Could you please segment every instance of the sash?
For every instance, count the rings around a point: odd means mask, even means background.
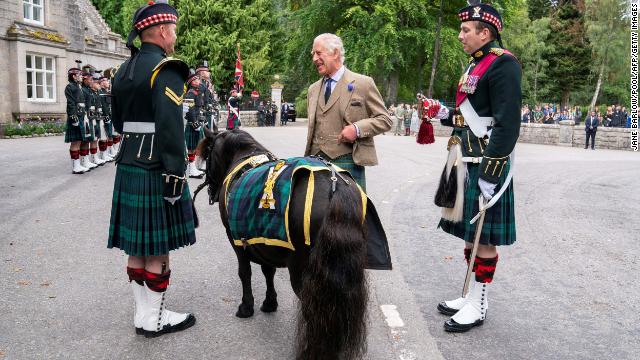
[[[462,77],[459,83],[456,95],[456,107],[460,106],[462,102],[466,99],[468,94],[473,92],[479,81],[484,75],[492,64],[499,56],[491,52],[490,52],[482,58],[478,64],[471,68],[471,66]],[[463,86],[467,86],[471,87],[471,91],[463,91]],[[505,54],[513,56],[513,54],[506,50],[503,50]]]

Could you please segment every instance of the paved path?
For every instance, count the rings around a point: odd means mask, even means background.
[[[640,193],[637,186],[640,169],[640,157],[637,153],[518,144],[516,187],[518,241],[514,246],[502,249],[495,280],[491,287],[489,316],[483,327],[463,335],[451,335],[442,330],[443,317],[434,310],[438,301],[458,296],[464,274],[460,241],[435,228],[440,212],[431,202],[445,155],[446,138],[438,138],[436,144],[420,147],[410,137],[378,136],[377,140],[380,165],[367,170],[368,192],[376,204],[389,236],[395,270],[369,273],[371,291],[368,359],[571,359],[636,358],[640,343],[638,274]],[[235,258],[222,229],[217,208],[208,205],[204,195],[196,201],[201,220],[197,244],[174,253],[172,283],[167,297],[170,309],[194,311],[199,322],[189,331],[149,340],[133,334],[131,323],[133,308],[125,272],[125,256],[119,251],[105,249],[115,166],[108,165],[83,175],[70,175],[67,149],[61,137],[0,140],[0,229],[0,359],[291,359],[296,304],[285,270],[275,274],[280,304],[277,314],[256,313],[252,319],[238,319],[233,315],[241,297]],[[301,155],[307,133],[304,126],[249,129],[271,151],[282,157]],[[253,267],[256,303],[261,303],[265,285],[259,267]]]

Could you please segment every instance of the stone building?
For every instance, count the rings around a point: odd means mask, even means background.
[[[0,0],[0,127],[18,119],[49,118],[64,119],[66,108],[64,89],[67,83],[67,69],[76,66],[76,60],[81,60],[83,66],[88,64],[98,69],[103,69],[121,64],[125,60],[129,53],[119,35],[113,33],[89,0]]]

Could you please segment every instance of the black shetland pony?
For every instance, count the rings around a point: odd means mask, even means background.
[[[311,246],[305,245],[303,219],[305,198],[308,182],[308,172],[298,171],[292,185],[289,209],[289,232],[295,251],[275,246],[256,244],[245,247],[235,246],[231,237],[222,184],[226,176],[238,164],[251,156],[264,154],[275,160],[274,156],[245,131],[235,130],[217,133],[206,130],[206,137],[199,145],[200,154],[207,163],[205,182],[197,188],[196,195],[203,187],[208,186],[210,204],[219,202],[221,218],[238,261],[238,273],[242,283],[243,295],[236,316],[243,318],[252,316],[254,311],[254,299],[251,286],[251,261],[260,264],[267,283],[266,297],[260,308],[263,312],[277,311],[277,295],[273,283],[276,267],[288,267],[292,288],[300,301],[297,330],[296,360],[347,360],[361,358],[365,352],[366,342],[366,322],[368,291],[364,270],[367,260],[367,250],[362,221],[362,203],[359,191],[354,181],[345,182],[339,179],[332,193],[331,171],[322,171],[315,174],[315,192],[311,222]]]

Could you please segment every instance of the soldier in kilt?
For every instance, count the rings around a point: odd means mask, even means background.
[[[105,124],[104,95],[102,91],[101,80],[101,76],[97,70],[93,75],[93,81],[91,85],[93,96],[95,102],[96,116],[95,126],[96,126],[97,153],[93,156],[104,163],[114,160],[106,153],[107,147],[107,133]]]
[[[240,127],[240,117],[239,100],[240,102],[238,91],[235,89],[231,89],[229,98],[227,102],[228,110],[228,116],[226,130],[232,130]]]
[[[120,66],[113,79],[112,94],[112,120],[115,130],[124,136],[117,160],[108,243],[108,247],[122,249],[128,256],[127,272],[135,300],[134,326],[137,334],[153,337],[186,329],[195,324],[196,319],[192,314],[169,311],[165,307],[165,298],[170,279],[169,252],[195,243],[196,220],[188,184],[185,177],[186,159],[182,105],[189,68],[183,61],[166,56],[173,53],[176,40],[177,11],[169,3],[157,1],[139,8],[133,16],[133,26],[126,45],[131,51],[131,57]],[[132,44],[139,34],[142,44],[140,50]]]
[[[185,139],[188,152],[188,164],[187,173],[190,178],[201,178],[205,174],[197,168],[195,160],[196,158],[196,149],[200,140],[204,138],[205,114],[205,109],[204,94],[201,88],[201,79],[197,74],[193,74],[188,77],[187,84],[189,89],[184,98],[193,100],[186,115],[186,124],[184,130]]]
[[[87,142],[87,149],[90,153],[84,158],[89,166],[94,165],[93,167],[104,165],[105,162],[96,156],[97,153],[98,139],[100,135],[99,131],[100,131],[97,121],[98,117],[98,99],[96,93],[95,95],[93,76],[91,73],[85,72],[83,75],[83,85],[82,89],[85,97],[87,112],[88,126],[86,130],[88,134],[85,141]]]
[[[521,100],[521,67],[516,57],[503,48],[500,36],[502,25],[501,17],[497,10],[489,5],[476,3],[460,10],[458,14],[462,22],[459,37],[465,52],[471,56],[469,64],[458,85],[455,110],[441,105],[437,100],[428,99],[424,103],[428,117],[440,119],[443,125],[452,126],[453,130],[448,147],[450,152],[436,196],[436,204],[444,209],[439,225],[443,230],[465,241],[464,254],[467,263],[473,262],[474,277],[465,296],[438,304],[438,311],[452,317],[444,323],[445,330],[451,332],[463,332],[482,324],[486,317],[488,306],[488,287],[492,282],[498,260],[497,246],[512,245],[516,239],[514,207],[514,195],[511,170],[513,158],[512,153],[519,135]],[[472,249],[477,223],[469,223],[480,211],[480,194],[486,211],[476,258],[471,260]]]
[[[81,165],[80,156],[80,149],[83,139],[83,119],[85,115],[84,93],[82,92],[80,84],[82,80],[81,70],[77,68],[72,68],[68,70],[68,83],[65,89],[65,95],[67,103],[66,114],[67,112],[67,120],[65,134],[65,143],[70,143],[69,149],[72,162],[72,174],[80,174],[91,170]]]
[[[210,72],[207,61],[205,61],[197,67],[195,73],[199,76],[201,84],[198,90],[202,93],[204,100],[204,110],[206,122],[205,125],[211,130],[217,129],[217,124],[216,113],[218,105],[215,90],[210,77]]]
[[[105,132],[106,142],[106,155],[112,160],[115,158],[116,154],[113,147],[113,139],[114,135],[113,126],[111,120],[111,102],[110,85],[109,78],[105,76],[100,78],[100,83],[101,89],[99,93],[102,104],[103,119]]]
[[[217,95],[211,80],[211,76],[207,61],[206,60],[196,68],[195,73],[199,76],[201,84],[199,90],[203,97],[204,106],[203,104],[205,120],[204,125],[213,131],[217,131],[217,127],[219,110],[219,105],[217,99]],[[198,170],[204,169],[205,164],[199,154],[196,154],[196,158],[195,163]]]

